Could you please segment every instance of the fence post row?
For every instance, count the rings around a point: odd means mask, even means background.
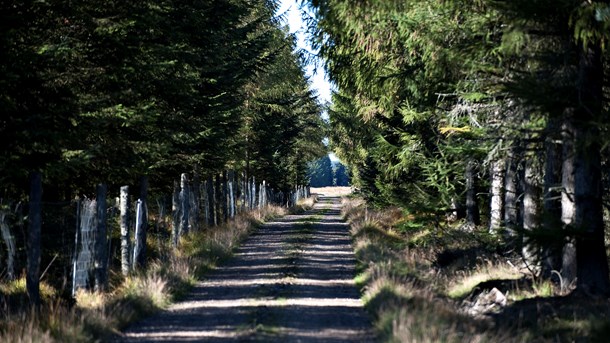
[[[309,186],[296,186],[294,190],[285,195],[281,190],[277,192],[269,188],[265,180],[257,186],[255,177],[239,180],[233,171],[226,171],[209,177],[202,184],[196,174],[191,187],[186,173],[181,174],[180,182],[175,180],[172,199],[173,220],[172,231],[172,244],[177,247],[179,237],[198,227],[200,208],[204,209],[207,226],[218,225],[236,216],[239,208],[252,210],[266,207],[271,202],[288,206],[294,205],[311,194]],[[75,237],[75,251],[73,259],[73,295],[80,288],[94,289],[99,292],[107,289],[110,242],[108,238],[107,219],[107,188],[105,184],[98,184],[95,200],[77,199],[77,225]],[[146,260],[146,247],[148,216],[147,205],[148,178],[142,177],[140,181],[140,199],[136,201],[135,215],[134,244],[132,248],[130,229],[129,186],[120,187],[120,195],[117,201],[120,214],[119,218],[121,247],[121,272],[126,276],[134,268],[144,268]],[[6,221],[7,211],[0,211],[0,229],[8,251],[8,276],[11,277],[14,263],[15,245]],[[157,227],[164,221],[165,209],[163,201],[158,200],[160,217],[157,221]],[[36,201],[34,183],[30,201]],[[36,244],[31,237],[27,244]],[[29,258],[27,268],[37,268],[31,267]],[[37,301],[34,294],[32,301]]]

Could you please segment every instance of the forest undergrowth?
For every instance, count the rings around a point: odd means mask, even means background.
[[[350,224],[358,265],[357,284],[361,287],[366,308],[372,315],[376,329],[383,342],[605,342],[610,334],[610,305],[608,300],[574,295],[550,281],[541,281],[524,265],[520,256],[500,243],[501,237],[490,234],[485,230],[462,231],[459,221],[439,223],[422,214],[406,214],[398,208],[378,210],[370,208],[362,199],[351,197],[343,199],[343,215]]]
[[[185,296],[197,281],[220,262],[230,257],[241,241],[267,220],[285,215],[288,211],[293,212],[303,211],[312,207],[314,202],[313,197],[301,201],[291,209],[273,206],[240,214],[233,220],[219,226],[191,233],[181,238],[178,249],[172,249],[169,241],[149,241],[148,247],[151,256],[158,256],[146,270],[133,273],[127,277],[123,277],[118,269],[112,274],[108,292],[98,292],[80,291],[73,297],[61,296],[69,290],[56,289],[43,282],[41,284],[42,307],[36,311],[29,308],[24,277],[9,283],[0,284],[0,295],[3,300],[2,318],[0,318],[0,342],[82,342],[103,341],[113,336],[131,323],[166,308],[171,304]]]

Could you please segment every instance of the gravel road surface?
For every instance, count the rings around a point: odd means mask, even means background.
[[[358,291],[353,282],[355,261],[347,226],[340,217],[340,197],[322,197],[312,211],[299,215],[290,215],[266,224],[244,242],[233,258],[197,284],[188,298],[171,306],[168,310],[133,325],[126,330],[119,342],[227,342],[231,341],[284,342],[374,342],[375,338],[368,315],[364,310]]]

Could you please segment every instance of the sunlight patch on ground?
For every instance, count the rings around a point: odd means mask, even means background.
[[[135,338],[144,338],[149,340],[153,339],[156,341],[173,341],[178,338],[184,339],[197,338],[234,338],[237,336],[234,329],[229,326],[226,331],[219,330],[213,331],[192,331],[188,330],[172,331],[163,331],[139,333],[126,333],[124,337]]]
[[[337,279],[329,280],[307,279],[287,277],[280,279],[252,279],[214,281],[205,282],[205,287],[224,287],[247,286],[270,285],[306,285],[328,287],[333,287],[347,285],[354,285],[353,279]]]
[[[177,311],[186,309],[191,310],[210,308],[220,308],[225,309],[234,308],[257,307],[286,307],[290,306],[311,307],[339,307],[362,308],[363,305],[360,299],[356,298],[279,298],[275,299],[253,298],[241,298],[243,299],[223,300],[187,301],[171,307],[170,311]]]

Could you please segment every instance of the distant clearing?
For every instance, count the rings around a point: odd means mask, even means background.
[[[352,191],[351,187],[322,187],[318,188],[312,187],[311,189],[311,193],[320,195],[325,196],[343,196],[348,195],[352,193]]]

